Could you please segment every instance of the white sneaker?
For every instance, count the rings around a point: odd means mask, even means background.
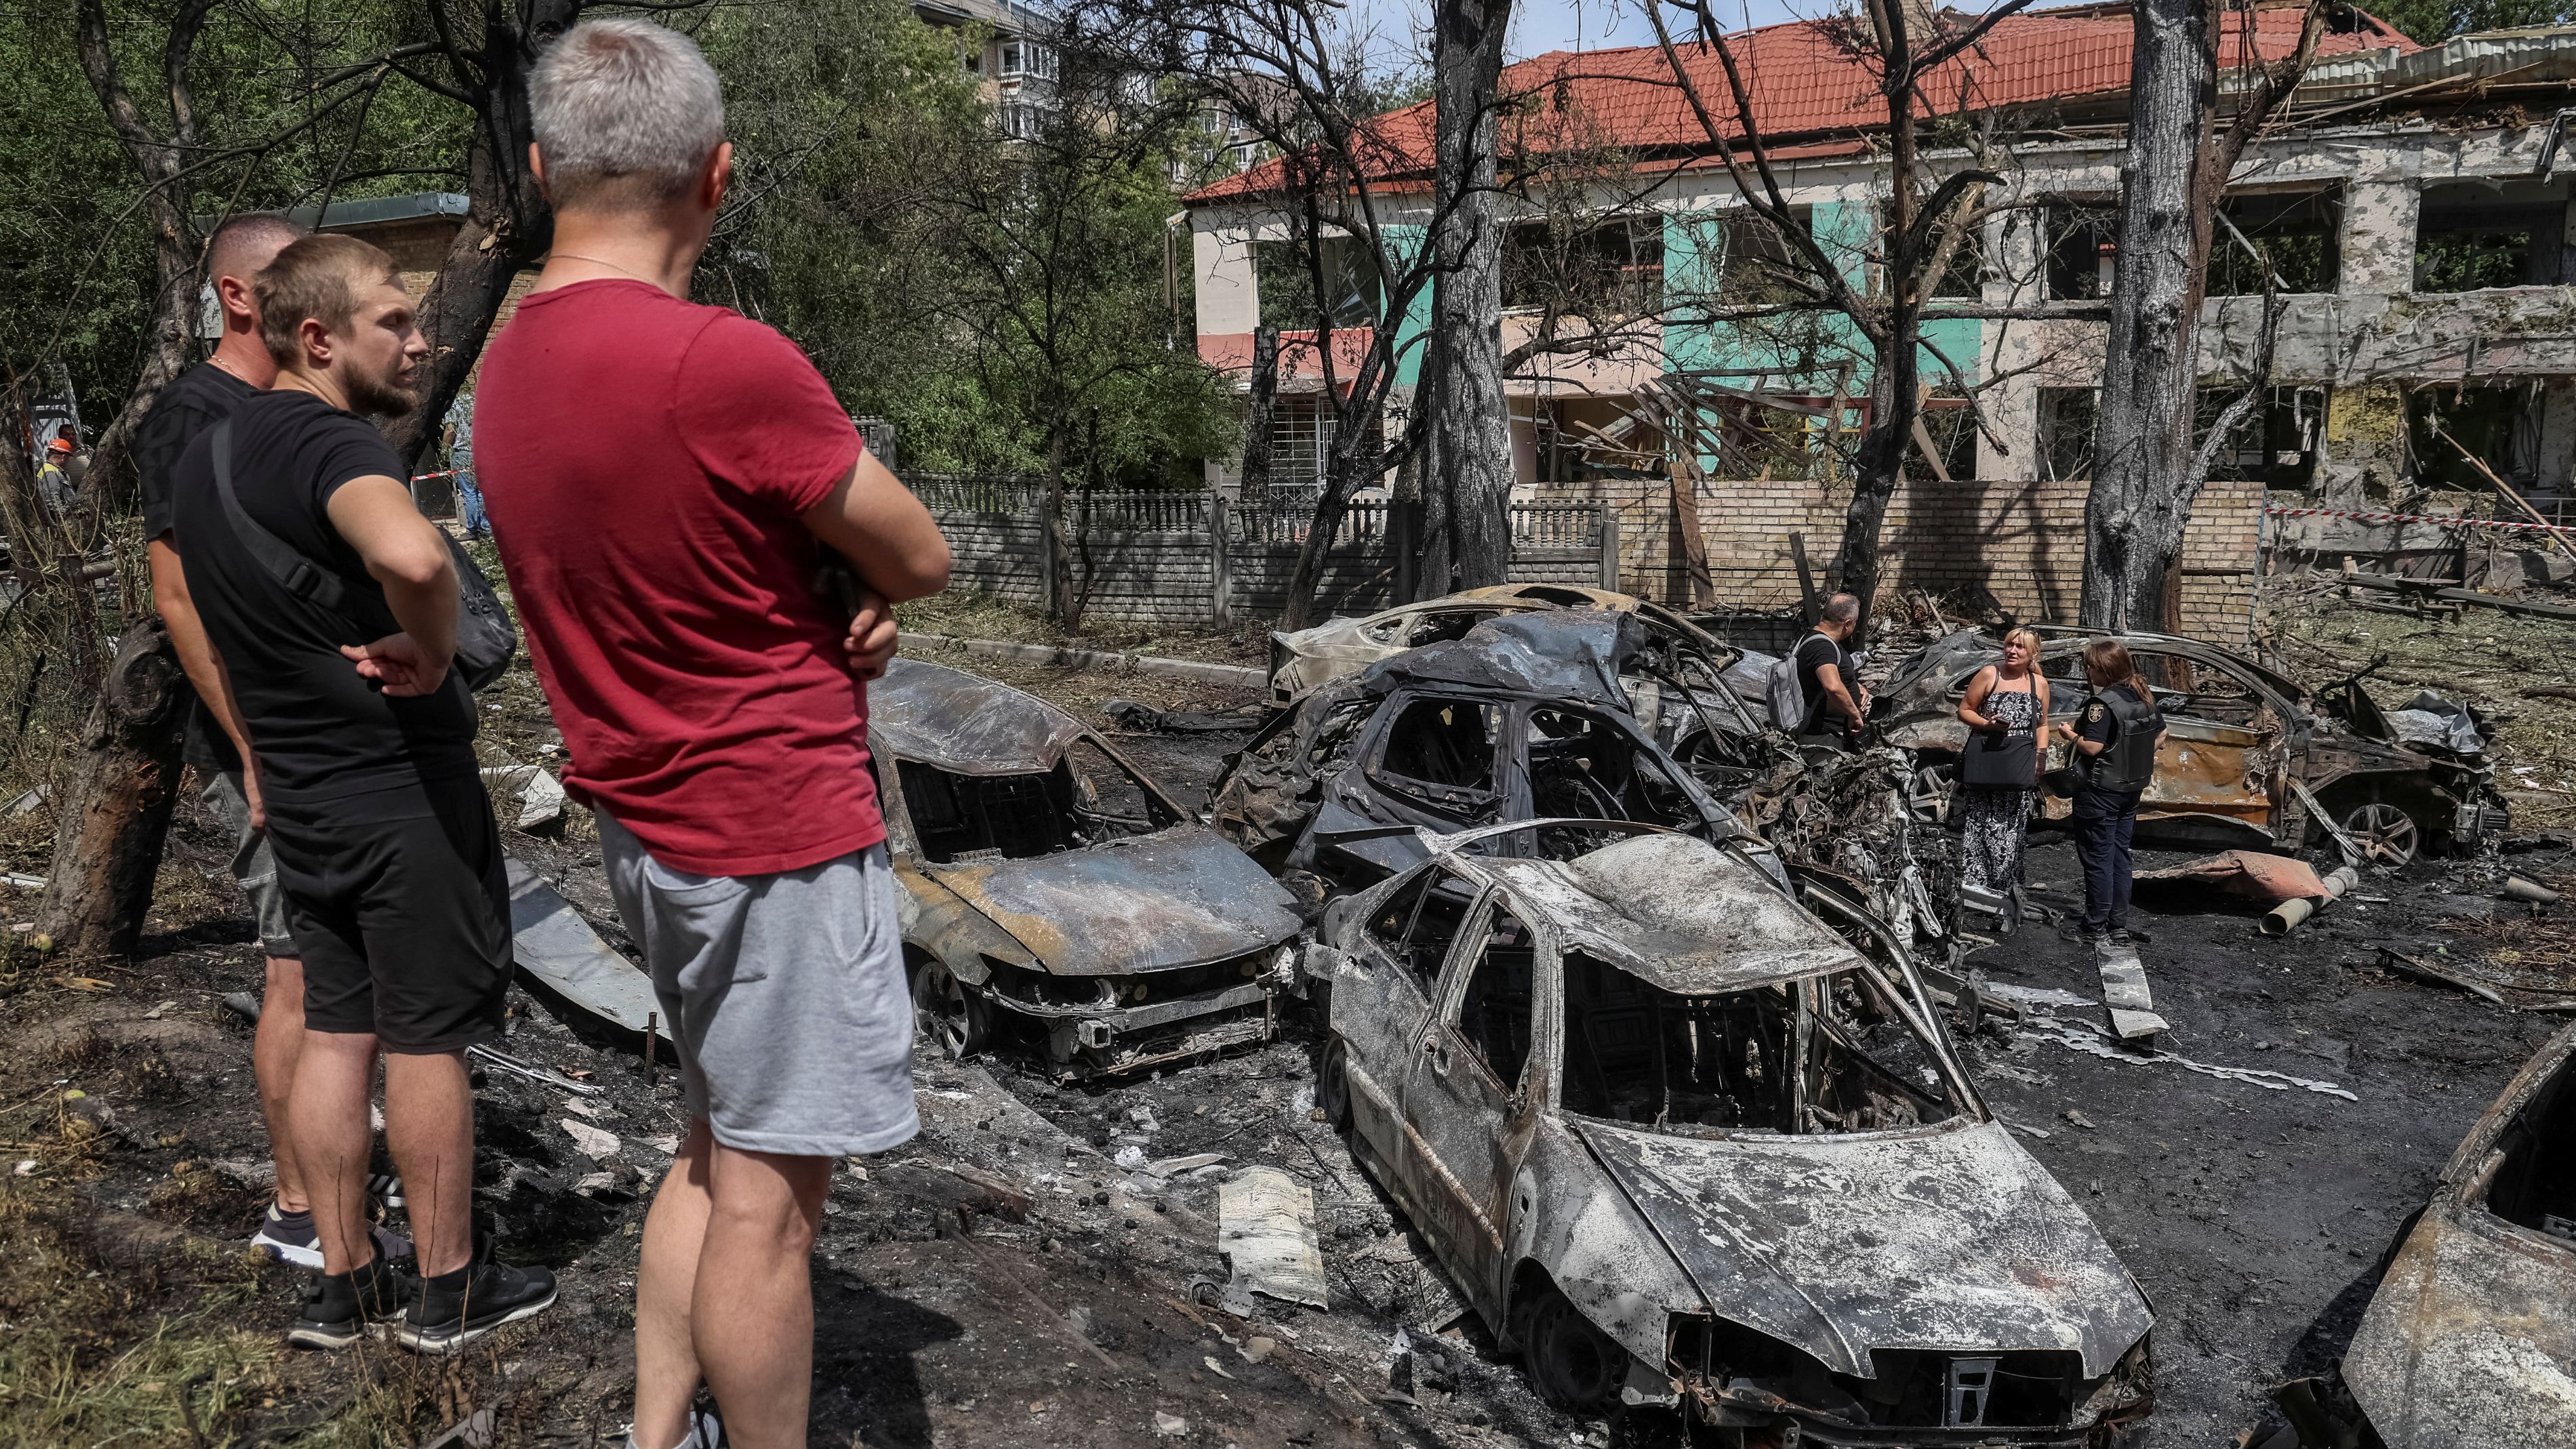
[[[669,1449],[723,1449],[726,1442],[720,1419],[714,1411],[692,1407],[687,1414],[688,1431],[681,1441]],[[645,1449],[634,1437],[630,1426],[625,1449]]]

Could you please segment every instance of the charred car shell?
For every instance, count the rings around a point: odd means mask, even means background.
[[[2464,1139],[2442,1173],[2430,1202],[2395,1253],[2355,1333],[2342,1367],[2342,1381],[2388,1449],[2511,1449],[2576,1442],[2576,1026],[2554,1036],[2520,1072]]]
[[[1573,1408],[1665,1403],[1732,1444],[2099,1445],[2147,1408],[2148,1303],[2080,1208],[1983,1107],[1904,953],[1863,954],[1812,913],[1742,847],[1593,821],[1628,838],[1566,861],[1468,855],[1479,831],[1328,911],[1306,969],[1330,985],[1318,1101],[1414,1219],[1505,1347],[1522,1350],[1542,1391]]]
[[[2144,633],[2117,635],[2157,689],[2169,732],[2138,816],[2138,839],[2183,847],[2239,847],[2296,852],[2324,831],[2302,794],[2313,798],[2366,855],[2381,863],[2403,863],[2428,839],[2465,847],[2505,826],[2504,810],[2491,791],[2492,769],[2483,761],[2401,742],[2357,681],[2319,693],[2230,651],[2195,639]],[[1915,757],[1915,797],[1926,816],[1943,812],[1967,730],[1955,712],[1970,678],[2002,657],[2001,641],[1964,630],[1936,641],[1896,671],[1871,711],[1884,739]],[[2039,664],[2052,686],[2052,718],[2069,724],[2089,691],[2079,665],[2087,635],[2050,629]],[[2053,795],[2042,803],[2045,815],[2063,816],[2068,803]]]
[[[1734,812],[1665,752],[1633,716],[1621,669],[1642,645],[1643,624],[1627,612],[1549,610],[1505,615],[1480,624],[1464,638],[1409,650],[1327,685],[1269,723],[1230,760],[1211,791],[1215,826],[1265,864],[1311,872],[1342,888],[1368,884],[1421,858],[1414,826],[1443,834],[1538,816],[1636,819],[1717,840],[1738,833]]]
[[[939,666],[899,658],[870,690],[869,740],[896,878],[907,970],[921,1028],[953,1054],[970,1055],[1006,1035],[1026,1036],[1064,1074],[1132,1070],[1266,1039],[1274,1028],[1274,995],[1289,984],[1300,921],[1289,895],[1237,848],[1192,818],[1107,742],[1062,711],[1014,688]]]

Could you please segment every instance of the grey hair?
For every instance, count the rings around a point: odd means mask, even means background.
[[[720,81],[693,39],[648,20],[623,16],[585,21],[562,36],[540,59],[529,81],[533,128],[548,191],[557,209],[619,210],[655,206],[684,192],[696,179],[709,154],[723,141],[724,115]]]
[[[1820,612],[1820,618],[1823,622],[1838,623],[1850,622],[1857,619],[1860,611],[1858,600],[1850,593],[1836,593],[1827,600]]]

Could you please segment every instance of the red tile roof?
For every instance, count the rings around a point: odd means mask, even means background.
[[[2011,16],[1998,24],[1969,51],[1924,78],[1925,114],[1949,114],[2122,92],[2129,84],[2133,26],[2126,4],[2097,4]],[[1503,92],[1537,96],[1542,111],[1576,115],[1587,140],[1641,151],[1706,149],[1706,138],[1680,89],[1672,84],[1659,46],[1545,54],[1505,69]],[[1860,133],[1884,126],[1885,106],[1872,73],[1836,45],[1832,21],[1799,21],[1753,29],[1728,37],[1752,97],[1754,118],[1768,143]],[[2222,67],[2287,57],[2295,51],[2304,10],[2293,0],[2254,11],[2248,56],[2245,11],[2226,10],[2219,53]],[[1433,107],[1427,101],[1378,117],[1374,127],[1385,161],[1372,169],[1392,181],[1423,174],[1429,163]],[[1711,112],[1731,138],[1738,133],[1725,75],[1714,49],[1677,39],[1680,56]],[[2405,54],[2421,48],[2383,21],[2361,14],[2353,31],[2322,37],[2319,57],[2390,48]],[[1262,192],[1276,185],[1283,166],[1276,159],[1198,190],[1187,201],[1204,204]],[[1954,24],[1973,21],[1952,10]]]

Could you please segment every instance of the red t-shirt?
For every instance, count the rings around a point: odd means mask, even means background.
[[[851,420],[802,351],[774,330],[721,308],[691,304],[638,281],[600,280],[528,295],[483,360],[474,418],[478,477],[532,657],[570,751],[566,788],[607,809],[666,866],[707,875],[758,875],[798,869],[873,845],[885,837],[865,748],[866,690],[845,665],[843,618],[816,585],[820,546],[798,519],[850,473],[862,447]]]

